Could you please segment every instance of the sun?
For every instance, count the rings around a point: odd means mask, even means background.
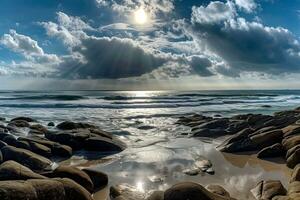
[[[136,23],[142,25],[147,23],[148,21],[148,16],[144,9],[142,8],[140,8],[134,12],[134,19]]]

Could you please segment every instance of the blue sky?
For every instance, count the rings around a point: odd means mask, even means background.
[[[300,88],[299,78],[300,68],[300,0],[235,0],[213,1],[205,0],[201,1],[173,0],[62,0],[2,0],[0,10],[0,89],[42,89],[46,87],[50,89],[219,89]]]

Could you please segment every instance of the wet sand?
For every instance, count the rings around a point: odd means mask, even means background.
[[[191,181],[199,183],[205,186],[209,184],[219,184],[229,191],[232,196],[238,199],[252,200],[254,199],[250,191],[260,180],[281,180],[284,186],[287,186],[289,177],[291,172],[286,166],[281,159],[265,160],[258,159],[255,155],[221,153],[214,148],[221,140],[212,140],[189,138],[179,138],[163,139],[161,138],[146,145],[142,141],[140,146],[137,142],[121,153],[113,156],[100,159],[90,160],[85,160],[84,157],[74,157],[70,160],[62,162],[67,165],[75,165],[79,167],[91,167],[109,174],[109,186],[121,184],[136,192],[140,192],[146,196],[152,191],[157,190],[164,190],[177,182],[186,181]],[[183,173],[184,170],[190,168],[196,160],[208,159],[212,162],[215,173],[213,176],[206,173],[201,173],[196,176],[190,176]],[[94,194],[95,200],[109,199],[108,187]]]

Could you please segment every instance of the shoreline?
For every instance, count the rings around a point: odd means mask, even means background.
[[[228,118],[224,118],[220,116],[208,117],[202,115],[184,116],[179,119],[178,124],[191,127],[191,132],[171,139],[154,141],[140,146],[137,144],[144,141],[136,141],[137,147],[128,147],[117,137],[91,124],[66,121],[55,126],[50,121],[47,127],[28,117],[20,117],[7,121],[3,117],[2,121],[0,138],[3,163],[0,167],[0,178],[1,176],[1,166],[5,164],[9,166],[8,169],[13,171],[14,167],[24,165],[24,171],[30,170],[31,178],[41,175],[50,182],[56,177],[65,178],[80,183],[81,194],[87,199],[92,198],[91,194],[95,192],[95,197],[100,200],[109,194],[117,199],[120,195],[129,200],[131,195],[145,196],[151,196],[141,182],[136,185],[125,186],[125,193],[122,189],[123,185],[113,187],[118,180],[112,183],[110,173],[114,173],[115,165],[128,162],[128,155],[133,156],[132,152],[137,153],[133,159],[145,159],[154,163],[157,158],[155,156],[159,155],[158,159],[176,160],[172,152],[178,150],[181,156],[190,154],[189,149],[194,149],[201,144],[203,149],[196,157],[188,159],[182,163],[182,167],[166,173],[166,177],[155,176],[152,185],[166,184],[159,190],[166,190],[178,182],[187,181],[197,182],[198,173],[203,179],[200,184],[208,185],[213,184],[224,178],[219,167],[225,160],[229,169],[235,167],[234,172],[223,171],[227,176],[236,175],[237,169],[241,169],[239,173],[243,176],[244,170],[255,170],[248,175],[264,172],[259,179],[275,176],[273,172],[280,172],[286,177],[286,181],[273,183],[274,187],[285,188],[289,187],[288,179],[298,162],[298,134],[300,130],[297,122],[300,117],[300,109],[290,111],[285,111],[277,113],[273,116],[257,114],[239,115]],[[197,187],[200,193],[206,193],[212,200],[218,197],[216,191],[197,185],[192,186],[184,182],[182,187]],[[227,187],[225,183],[219,183],[212,188],[218,188],[218,192],[228,191],[229,198],[233,199],[230,195],[238,197],[240,193]],[[285,134],[292,143],[283,143],[283,149],[273,151],[267,148],[277,142],[279,137],[283,142]],[[0,184],[9,180],[12,184],[14,180],[24,180],[23,184],[33,184],[28,177],[19,177],[17,178],[2,178]],[[74,155],[89,155],[88,151],[95,152],[90,155],[90,160],[85,163],[79,156],[77,160],[67,159]],[[295,159],[287,162],[290,169],[285,166],[284,160],[276,158],[282,156],[284,152]],[[266,147],[268,151],[265,157],[275,157],[269,160],[264,160],[257,158]],[[99,180],[103,181],[101,187],[107,188],[99,190],[85,184],[99,184]],[[138,167],[124,177],[129,176],[146,169]],[[27,157],[19,157],[21,152],[27,152]],[[53,163],[58,157],[60,161],[54,167]],[[86,180],[82,183],[78,177],[84,176]],[[281,190],[281,196],[290,194]],[[25,137],[21,134],[24,130],[28,131]],[[221,144],[215,149],[216,145],[221,139]],[[259,143],[253,143],[251,136]],[[110,192],[107,186],[108,181],[111,187]],[[109,167],[111,171],[105,169],[105,164]],[[269,184],[268,180],[259,184]],[[17,163],[9,163],[11,159]],[[29,158],[34,160],[24,161]],[[246,199],[252,199],[249,195]],[[104,170],[107,174],[100,172]],[[204,138],[209,138],[206,142]],[[171,151],[166,151],[169,147]],[[118,156],[114,159],[114,154]],[[96,166],[100,166],[100,171]],[[261,195],[265,192],[261,190]],[[98,156],[93,157],[94,153]]]

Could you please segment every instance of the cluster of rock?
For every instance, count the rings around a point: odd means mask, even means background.
[[[113,200],[235,200],[235,198],[232,198],[228,192],[222,187],[218,185],[209,185],[205,187],[199,184],[191,182],[182,182],[174,185],[170,188],[165,191],[157,191],[151,192],[151,194],[147,197],[134,191],[129,190],[121,186],[117,186],[111,187],[110,191],[110,195]]]
[[[46,200],[50,199],[65,200],[92,200],[92,193],[106,186],[108,182],[108,176],[101,172],[90,169],[79,169],[75,167],[63,166],[54,167],[52,160],[61,160],[69,158],[78,150],[96,151],[102,154],[111,154],[124,150],[125,144],[120,141],[111,134],[104,131],[93,125],[84,123],[66,122],[59,124],[51,131],[46,127],[38,123],[33,119],[26,117],[19,117],[7,122],[4,118],[0,128],[0,199],[27,200]],[[28,131],[27,137],[21,136],[24,129]],[[48,126],[54,126],[54,123],[49,123]]]
[[[293,174],[287,191],[279,181],[273,180],[263,181],[258,183],[257,187],[251,191],[257,200],[293,200],[300,199],[300,125],[300,108],[296,108],[298,109],[274,113],[274,115],[250,114],[237,115],[229,118],[224,118],[220,116],[214,117],[209,117],[197,114],[190,116],[185,116],[180,118],[177,123],[183,125],[191,127],[191,137],[209,137],[214,138],[227,135],[230,136],[216,148],[222,152],[236,153],[241,152],[251,152],[257,155],[258,158],[263,159],[274,157],[281,157],[285,158],[287,166],[293,170]]]
[[[300,199],[300,164],[298,164],[294,169],[292,174],[288,188],[286,190],[279,180],[273,180],[263,181],[259,182],[255,188],[251,190],[252,193],[257,200],[296,200]]]
[[[279,157],[286,157],[287,167],[294,168],[300,161],[300,108],[293,110],[280,112],[276,113],[272,116],[259,114],[252,114],[238,115],[228,118],[216,117],[218,118],[209,117],[201,115],[196,115],[184,117],[181,117],[177,123],[192,127],[191,128],[191,136],[196,137],[213,137],[213,138],[226,135],[230,135],[231,136],[216,148],[223,152],[228,152],[233,153],[250,151],[257,152],[257,156],[260,158]]]

